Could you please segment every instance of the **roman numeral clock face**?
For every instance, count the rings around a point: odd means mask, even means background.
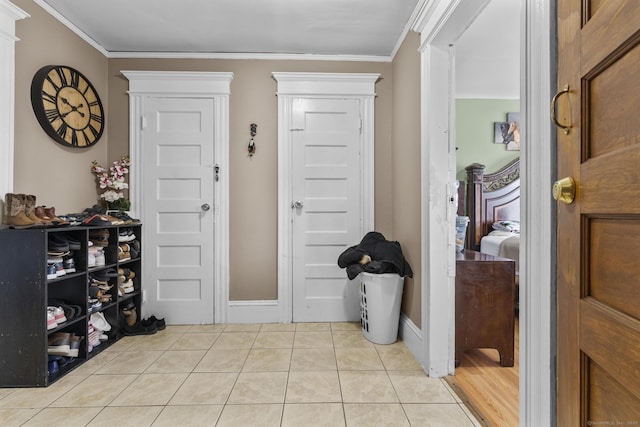
[[[96,143],[102,135],[104,126],[104,113],[102,104],[94,87],[81,73],[71,67],[50,65],[42,68],[36,73],[32,81],[31,92],[31,99],[34,112],[41,126],[50,137],[62,145],[74,147],[88,147]]]

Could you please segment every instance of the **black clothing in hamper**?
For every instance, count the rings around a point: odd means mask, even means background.
[[[404,277],[413,277],[413,273],[410,266],[403,256],[400,244],[396,241],[387,241],[381,233],[377,232],[370,232],[365,235],[360,244],[349,248],[342,253],[338,259],[338,267],[345,268],[349,279],[354,279],[360,272],[367,272],[376,274],[391,273],[396,273]],[[360,261],[367,254],[372,261],[361,265]]]

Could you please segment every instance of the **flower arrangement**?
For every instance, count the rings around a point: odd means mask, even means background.
[[[100,189],[107,189],[100,196],[107,204],[107,208],[111,210],[125,211],[130,209],[130,201],[125,198],[123,190],[130,188],[125,181],[125,177],[129,172],[130,160],[128,156],[123,156],[120,160],[113,162],[113,164],[108,170],[99,165],[95,159],[92,163],[91,171],[96,175]]]

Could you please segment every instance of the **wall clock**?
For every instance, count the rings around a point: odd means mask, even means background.
[[[89,147],[99,141],[104,129],[104,112],[102,104],[96,90],[90,82],[83,74],[71,67],[58,65],[48,65],[37,71],[32,81],[31,90],[31,96],[32,106],[36,117],[41,126],[48,135],[57,142],[65,146],[78,147]]]

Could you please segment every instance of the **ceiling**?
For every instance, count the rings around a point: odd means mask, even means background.
[[[292,54],[391,57],[403,37],[413,12],[420,0],[110,0],[34,0],[42,6],[65,19],[112,56],[129,53],[270,54]]]
[[[109,57],[203,57],[332,59],[386,61],[392,59],[413,22],[418,9],[431,0],[33,0]],[[494,98],[519,99],[520,4],[520,0],[490,0],[485,8],[456,43],[456,96],[460,98]]]

